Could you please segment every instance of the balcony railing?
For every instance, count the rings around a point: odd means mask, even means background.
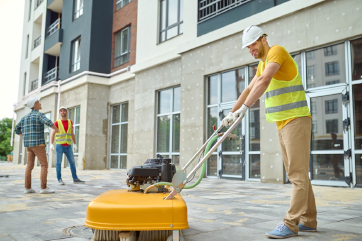
[[[38,37],[38,38],[34,40],[33,46],[33,50],[34,49],[40,45],[41,43],[41,36]]]
[[[213,17],[222,13],[238,6],[246,3],[251,1],[253,0],[199,0],[199,19],[198,21],[199,23]]]
[[[47,32],[47,37],[51,36],[54,33],[60,29],[60,18],[59,18],[49,26]]]
[[[42,0],[36,0],[35,3],[34,10],[38,8],[38,6],[44,1]]]
[[[60,68],[56,67],[52,69],[47,72],[44,77],[44,84],[45,84],[52,81],[57,79],[57,77],[59,69]]]
[[[36,79],[31,82],[31,87],[30,91],[32,91],[38,88],[38,79]]]

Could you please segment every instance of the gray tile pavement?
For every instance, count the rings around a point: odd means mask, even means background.
[[[66,185],[62,186],[57,185],[55,169],[50,167],[48,174],[48,187],[57,190],[55,194],[39,194],[40,186],[40,167],[35,167],[33,171],[32,186],[36,193],[27,195],[23,194],[24,186],[24,175],[25,167],[0,162],[0,175],[9,177],[0,177],[0,241],[14,241],[61,240],[78,241],[91,240],[92,231],[84,226],[87,205],[94,198],[104,192],[116,189],[126,189],[125,179],[126,171],[102,170],[77,170],[78,176],[87,182],[83,185],[73,185],[69,168],[62,169],[63,180]],[[182,191],[188,210],[189,229],[181,231],[187,241],[253,240],[269,240],[264,234],[273,229],[283,218],[289,206],[292,185],[268,184],[230,180],[208,178],[203,180],[200,185],[193,189]],[[337,241],[348,240],[362,240],[362,189],[337,188],[318,186],[314,186],[318,212],[318,233],[300,233],[295,237],[288,240],[333,240]]]

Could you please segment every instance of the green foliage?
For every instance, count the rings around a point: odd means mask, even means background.
[[[12,119],[8,118],[2,118],[4,119],[0,120],[0,156],[5,156],[10,153],[13,149],[14,148],[10,146],[11,135],[12,123]]]

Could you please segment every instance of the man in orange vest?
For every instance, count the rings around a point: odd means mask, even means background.
[[[268,122],[276,122],[284,165],[289,179],[293,185],[290,208],[281,223],[273,230],[265,235],[271,238],[285,238],[296,236],[299,231],[307,231],[311,232],[316,231],[317,223],[316,219],[317,213],[314,195],[309,177],[309,165],[311,130],[311,117],[307,103],[303,86],[302,80],[299,73],[297,64],[284,47],[277,45],[270,47],[267,41],[265,32],[259,27],[252,25],[244,30],[242,39],[243,43],[242,49],[247,47],[251,55],[256,59],[260,59],[257,72],[253,79],[248,86],[242,93],[229,114],[224,118],[222,122],[224,126],[229,126],[240,116],[244,116],[246,112],[261,96],[265,91],[265,104],[266,118]]]
[[[73,140],[73,144],[74,152],[77,152],[77,147],[74,133],[73,132],[73,124],[71,120],[67,118],[67,108],[61,106],[59,112],[62,118],[58,120],[53,124],[59,129],[59,133],[52,132],[51,137],[50,144],[51,142],[50,148],[52,151],[56,151],[57,158],[56,169],[57,177],[59,185],[65,185],[61,177],[61,165],[62,161],[63,153],[65,154],[69,162],[70,168],[72,175],[74,185],[75,184],[84,184],[85,182],[81,180],[77,177],[75,165],[74,156],[71,144]],[[56,149],[53,145],[54,140],[54,136],[56,136]]]

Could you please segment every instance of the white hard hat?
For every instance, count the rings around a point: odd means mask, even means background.
[[[251,25],[244,30],[242,38],[242,48],[244,48],[250,45],[256,41],[262,36],[267,36],[264,31],[260,27],[253,25]]]
[[[59,111],[63,109],[67,110],[67,108],[63,106],[62,105],[59,109]]]
[[[36,102],[40,100],[40,98],[36,97],[33,97],[29,98],[27,102],[27,106],[32,109],[34,106]]]

